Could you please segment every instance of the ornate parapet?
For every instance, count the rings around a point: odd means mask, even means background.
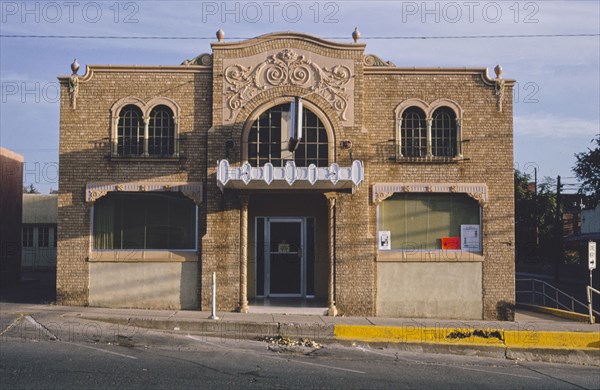
[[[377,183],[373,185],[373,203],[377,205],[384,201],[395,193],[462,193],[466,194],[474,199],[479,203],[481,207],[486,207],[488,200],[488,189],[486,184],[480,183]]]
[[[354,190],[364,181],[364,167],[361,161],[355,160],[350,167],[341,167],[336,162],[327,167],[317,167],[312,164],[307,167],[297,167],[293,161],[288,161],[284,167],[276,167],[269,163],[261,167],[254,167],[245,162],[242,166],[230,166],[228,160],[219,160],[217,167],[217,183],[221,191],[225,188],[244,189],[320,189],[325,190],[350,189]]]
[[[193,201],[197,205],[201,205],[203,193],[202,191],[203,187],[202,183],[194,182],[130,182],[126,183],[106,182],[91,182],[86,184],[86,194],[85,199],[87,203],[93,203],[110,192],[171,192],[178,191]]]

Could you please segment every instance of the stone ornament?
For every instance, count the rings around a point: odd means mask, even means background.
[[[195,65],[204,66],[212,66],[213,64],[213,59],[212,55],[207,53],[204,53],[197,56],[191,60],[186,60],[180,65],[189,66]]]
[[[501,65],[497,65],[494,69],[496,76],[495,81],[494,79],[495,85],[495,94],[497,98],[497,108],[498,112],[503,112],[503,100],[505,89],[505,80],[502,79],[503,69]]]
[[[76,110],[76,100],[79,94],[79,76],[77,75],[80,65],[75,58],[71,66],[72,74],[69,78],[69,94],[71,109]]]
[[[384,67],[395,67],[395,64],[390,61],[385,61],[376,55],[370,54],[363,56],[363,63],[365,66]]]
[[[89,190],[87,196],[88,199],[86,200],[90,203],[94,203],[100,198],[104,196],[108,193],[108,191],[94,190]]]
[[[255,66],[245,66],[238,64],[228,66],[224,71],[225,93],[226,105],[229,110],[228,122],[233,120],[237,112],[242,108],[254,97],[261,92],[274,87],[289,86],[304,88],[325,98],[343,121],[345,121],[349,101],[352,97],[348,94],[346,89],[353,76],[351,69],[345,65],[336,65],[330,68],[320,66],[303,55],[299,55],[291,49],[285,49],[278,53],[268,56],[266,60]]]
[[[470,192],[466,194],[468,195],[468,196],[474,199],[479,203],[481,207],[487,207],[487,202],[484,197],[484,194],[481,192]]]
[[[394,192],[388,192],[382,191],[384,192],[378,192],[375,194],[374,201],[375,204],[379,204],[381,203],[388,198],[394,195]]]
[[[216,35],[218,42],[223,42],[225,35],[224,30],[220,29],[218,31],[217,29]]]
[[[359,40],[361,36],[361,34],[357,27],[356,26],[352,34],[352,37],[354,41],[354,43],[358,43]]]

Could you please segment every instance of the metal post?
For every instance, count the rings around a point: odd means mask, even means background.
[[[590,283],[589,287],[586,288],[588,297],[588,305],[589,309],[590,323],[593,324],[594,322],[593,314],[592,309],[592,290],[593,286],[592,281],[592,270],[590,270]]]
[[[216,272],[212,272],[212,310],[211,315],[208,319],[218,320],[219,318],[216,314]]]
[[[546,306],[546,299],[545,284],[542,284],[542,288],[543,302],[543,306]]]

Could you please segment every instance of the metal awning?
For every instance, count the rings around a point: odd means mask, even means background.
[[[217,162],[217,184],[222,191],[226,188],[251,190],[270,189],[275,190],[300,189],[337,190],[349,189],[353,191],[358,188],[364,179],[364,167],[362,161],[354,160],[350,166],[344,167],[334,163],[327,167],[318,167],[312,164],[307,167],[297,167],[294,161],[289,161],[282,167],[276,167],[268,163],[261,167],[253,167],[247,162],[239,166],[231,166],[226,159]]]

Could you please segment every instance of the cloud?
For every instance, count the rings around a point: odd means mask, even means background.
[[[518,136],[527,136],[545,138],[587,137],[591,138],[600,133],[600,122],[597,120],[588,120],[580,118],[565,117],[549,114],[544,115],[535,115],[515,116],[514,123],[515,134]]]

